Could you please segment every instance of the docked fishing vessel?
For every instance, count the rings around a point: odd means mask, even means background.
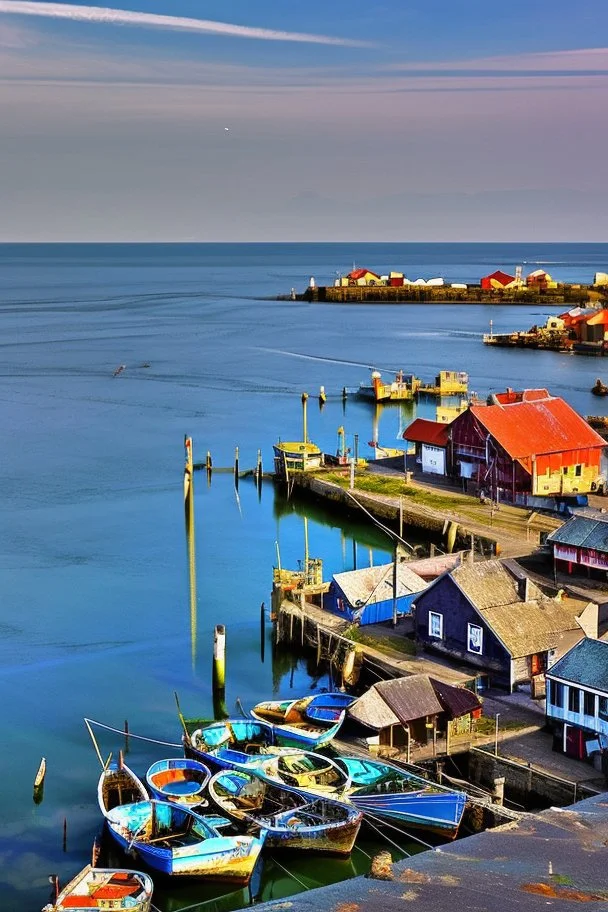
[[[280,786],[246,771],[220,771],[212,777],[208,786],[209,796],[221,811],[236,821],[240,821],[261,830],[267,830],[267,845],[272,848],[296,849],[344,855],[350,855],[361,825],[362,813],[354,805],[328,798],[302,792],[286,786]]]
[[[238,770],[255,773],[270,781],[317,793],[335,793],[337,798],[346,793],[350,784],[349,775],[331,759],[315,752],[277,746],[275,732],[272,726],[264,722],[240,719],[215,723],[195,731],[190,736],[184,736],[184,747],[186,755],[208,764],[217,770]]]
[[[266,834],[261,827],[257,836],[231,834],[223,835],[218,830],[231,825],[229,820],[201,816],[186,807],[174,803],[152,800],[132,800],[143,786],[134,773],[125,766],[116,765],[102,771],[98,787],[98,801],[112,837],[125,852],[134,852],[138,858],[152,869],[166,875],[197,877],[215,881],[224,881],[242,885],[248,883],[263,845]]]
[[[346,694],[337,692],[312,695],[298,700],[268,701],[257,704],[251,712],[252,717],[259,721],[272,724],[275,735],[276,743],[282,746],[304,747],[312,749],[316,749],[326,746],[336,735],[344,721],[346,710],[353,702],[353,698]]]
[[[279,442],[273,446],[275,469],[277,475],[284,476],[291,471],[307,471],[319,468],[323,463],[323,454],[320,448],[312,442],[304,441]]]
[[[362,382],[358,388],[352,391],[356,396],[376,402],[400,402],[413,400],[421,382],[414,374],[406,374],[402,371],[397,372],[394,380],[388,383],[384,382],[380,371],[374,370],[371,375],[371,383]]]
[[[201,807],[207,803],[204,796],[204,792],[211,775],[210,769],[198,760],[187,758],[171,758],[158,761],[151,765],[146,774],[146,784],[153,798],[160,800],[172,802],[189,807]]]
[[[365,758],[351,757],[338,757],[335,762],[351,776],[351,786],[347,795],[354,805],[365,813],[374,816],[390,819],[408,826],[436,833],[447,838],[454,838],[457,834],[464,811],[467,797],[465,793],[451,790],[431,783],[391,764]]]
[[[41,912],[85,912],[85,910],[129,910],[129,912],[150,912],[153,890],[152,880],[147,874],[125,869],[110,869],[96,868],[88,865],[61,890],[57,894],[53,902],[46,905]]]

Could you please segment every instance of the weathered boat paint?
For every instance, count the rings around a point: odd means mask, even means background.
[[[172,802],[189,807],[200,807],[206,803],[204,792],[211,775],[209,768],[198,760],[186,758],[170,758],[157,761],[151,765],[146,774],[146,784],[153,798],[160,800]]]
[[[342,855],[350,855],[361,825],[362,813],[350,803],[299,791],[293,788],[278,785],[248,772],[240,771],[222,771],[212,777],[209,784],[209,795],[221,811],[234,819],[267,831],[267,845],[272,848],[296,849]]]
[[[277,744],[296,747],[320,748],[329,744],[337,734],[345,718],[345,710],[354,701],[350,696],[340,693],[314,695],[296,700],[276,701],[269,701],[257,704],[251,712],[252,717],[259,721],[272,724]]]
[[[72,912],[82,912],[93,909],[129,910],[129,912],[149,912],[153,893],[153,882],[147,874],[127,869],[109,869],[97,868],[87,865],[59,892],[54,902],[46,905],[41,912],[63,912],[68,909]],[[78,905],[78,897],[82,897],[82,905]]]

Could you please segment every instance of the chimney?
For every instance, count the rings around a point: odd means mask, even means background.
[[[518,588],[518,594],[520,599],[525,602],[529,600],[529,594],[530,590],[529,585],[530,582],[528,577],[524,576],[517,580]]]

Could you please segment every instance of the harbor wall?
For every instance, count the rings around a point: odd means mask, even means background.
[[[448,285],[440,286],[424,286],[354,285],[352,286],[319,286],[307,289],[303,293],[296,295],[296,300],[314,301],[333,303],[363,303],[368,302],[393,303],[436,303],[513,304],[518,305],[541,304],[545,306],[574,306],[607,301],[607,291],[591,285],[559,285],[554,289],[533,289],[524,287],[512,289],[483,289],[479,286],[471,285],[464,289],[452,288]]]

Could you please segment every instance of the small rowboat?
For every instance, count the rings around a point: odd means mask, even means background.
[[[278,785],[253,774],[242,771],[222,771],[212,776],[208,788],[210,797],[222,812],[233,819],[267,832],[267,845],[273,848],[295,849],[328,853],[346,856],[351,852],[361,825],[362,813],[353,805],[333,799],[299,791],[293,788]]]
[[[353,698],[346,694],[337,692],[318,694],[296,700],[278,701],[270,701],[257,704],[251,712],[253,719],[271,724],[274,729],[277,744],[284,746],[301,747],[317,749],[327,745],[336,735],[344,721],[346,709],[352,704]]]
[[[351,757],[338,757],[335,762],[351,776],[351,786],[347,796],[351,802],[365,813],[399,822],[408,826],[434,832],[448,838],[455,838],[464,812],[467,797],[465,793],[455,791],[430,783],[426,780],[390,764],[365,758]]]
[[[602,397],[608,395],[608,387],[602,382],[600,378],[597,378],[594,385],[591,389],[591,393],[597,396]]]
[[[102,772],[98,788],[98,801],[112,837],[125,852],[133,852],[150,868],[166,875],[195,877],[244,885],[250,880],[267,834],[262,828],[257,836],[232,834],[222,835],[219,827],[230,826],[230,821],[213,817],[206,818],[183,806],[173,803],[139,798],[138,794],[144,786],[128,767],[116,765]]]
[[[147,874],[125,869],[109,869],[95,868],[88,865],[59,892],[53,903],[47,904],[41,912],[80,912],[97,909],[129,910],[129,912],[150,912],[153,888],[152,880]]]
[[[278,747],[273,744],[274,734],[273,728],[265,723],[246,720],[232,720],[213,724],[194,732],[184,740],[185,754],[202,762],[201,766],[208,764],[217,770],[240,770],[254,773],[272,781],[301,789],[309,792],[332,793],[338,798],[347,791],[350,781],[349,775],[331,759],[320,754],[309,751]]]
[[[211,774],[209,768],[197,760],[180,758],[171,758],[158,761],[151,765],[146,774],[146,782],[152,797],[160,800],[173,802],[193,808],[205,806],[207,802],[203,795]]]
[[[44,782],[46,771],[46,758],[42,757],[36,776],[34,782],[34,790],[41,788]]]

